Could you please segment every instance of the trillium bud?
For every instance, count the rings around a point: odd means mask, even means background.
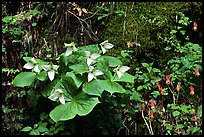
[[[193,95],[194,94],[194,90],[193,86],[190,86],[190,94]]]
[[[164,91],[164,90],[160,84],[158,83],[157,82],[157,86],[159,90],[161,93],[162,95]]]

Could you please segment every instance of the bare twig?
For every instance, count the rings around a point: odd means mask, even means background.
[[[142,109],[142,117],[144,120],[147,127],[149,131],[150,135],[152,135],[152,133],[148,124],[144,116],[144,113]]]

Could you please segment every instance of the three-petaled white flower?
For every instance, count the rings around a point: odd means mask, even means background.
[[[48,76],[51,81],[54,79],[55,72],[58,68],[60,66],[56,65],[51,65],[53,64],[49,65],[43,65],[42,68],[46,71],[48,71]]]
[[[75,43],[73,42],[69,44],[65,43],[64,44],[66,49],[67,47],[66,53],[65,51],[65,56],[70,56],[68,55],[72,54],[73,51],[77,51],[78,50],[75,46]]]
[[[87,65],[90,66],[94,59],[96,59],[101,56],[100,54],[96,54],[96,53],[91,54],[90,51],[85,51],[87,59]]]
[[[47,98],[51,99],[52,101],[56,101],[59,97],[59,101],[63,104],[65,104],[65,101],[63,91],[60,89],[56,89],[54,93]]]
[[[113,48],[114,45],[110,43],[108,43],[108,40],[105,41],[99,44],[101,47],[103,54],[105,54],[107,49],[109,49]]]
[[[96,76],[103,75],[103,74],[104,73],[99,70],[94,70],[94,67],[93,66],[89,66],[88,80],[89,83],[94,77],[96,80]]]
[[[121,77],[122,76],[124,72],[128,71],[130,68],[131,67],[125,66],[119,66],[118,64],[117,68],[114,69],[114,70],[117,74],[120,79]]]
[[[23,68],[30,69],[34,68],[35,73],[36,72],[40,72],[39,68],[38,63],[34,58],[35,57],[31,58],[31,60],[23,66]]]

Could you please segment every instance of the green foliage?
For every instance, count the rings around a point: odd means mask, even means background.
[[[60,55],[57,59],[59,66],[52,63],[45,62],[39,59],[35,59],[31,57],[25,57],[23,58],[27,63],[23,66],[28,69],[32,69],[33,72],[22,72],[18,75],[17,75],[13,81],[13,86],[21,87],[30,86],[30,88],[38,86],[44,88],[42,92],[43,96],[49,98],[54,101],[58,101],[57,99],[59,98],[61,104],[55,107],[50,113],[50,117],[56,122],[60,121],[64,121],[72,119],[78,114],[80,116],[84,116],[90,113],[93,109],[100,102],[98,99],[98,95],[100,98],[104,90],[111,94],[116,93],[125,93],[126,91],[118,82],[134,82],[135,77],[130,74],[124,71],[128,70],[118,70],[111,68],[114,67],[121,66],[122,62],[118,59],[114,57],[108,56],[103,56],[95,53],[102,53],[97,45],[91,45],[80,47],[77,50],[76,47],[72,47],[74,43],[70,43],[72,44],[67,44],[68,46],[66,51]],[[50,86],[45,86],[37,81],[39,80],[50,83]],[[122,77],[120,78],[116,75],[116,71],[122,73]],[[35,134],[40,134],[34,130]]]

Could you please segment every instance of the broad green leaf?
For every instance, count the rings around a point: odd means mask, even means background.
[[[124,72],[122,76],[120,79],[117,75],[113,81],[122,82],[127,82],[134,83],[135,76],[132,75],[126,72],[125,73]]]
[[[152,68],[153,67],[150,66],[146,67],[149,73],[151,72]]]
[[[100,103],[98,99],[98,97],[94,97],[90,96],[83,92],[81,92],[70,102],[68,102],[64,105],[62,104],[58,106],[49,113],[50,117],[56,122],[61,121],[65,121],[71,119],[72,119],[78,114],[80,116],[84,116],[90,113],[97,104]]]
[[[82,53],[84,53],[81,55],[85,55],[85,51],[90,51],[91,55],[92,53],[96,53],[99,54],[103,52],[99,49],[98,44],[91,44],[93,45],[82,46],[78,48],[81,52]]]
[[[45,87],[42,92],[42,95],[45,97],[49,96],[51,92],[52,93],[53,92],[56,85],[59,80],[60,79],[56,79],[50,83],[46,86]]]
[[[100,60],[103,59],[107,60],[110,67],[115,67],[122,64],[121,60],[115,57],[109,56],[102,56],[98,59]]]
[[[101,82],[101,85],[104,89],[105,90],[109,92],[110,94],[111,92],[111,95],[116,92],[117,93],[123,93],[127,91],[119,84],[110,80],[105,80]]]
[[[92,80],[91,82],[87,82],[83,84],[82,90],[88,94],[91,95],[101,96],[101,95],[104,90],[104,89],[101,84],[102,80]]]
[[[67,72],[66,75],[72,78],[74,81],[78,89],[80,87],[83,82],[83,77],[79,75],[76,75],[72,72]]]
[[[16,76],[13,81],[13,85],[17,87],[21,87],[30,86],[36,77],[36,73],[30,72],[22,72]]]
[[[43,132],[50,131],[45,127],[39,127],[37,128],[39,132]]]
[[[180,115],[180,112],[179,111],[175,111],[172,113],[174,118],[175,117],[176,117]]]
[[[88,71],[88,67],[83,66],[85,65],[80,64],[76,64],[76,65],[69,66],[69,68],[73,70],[73,72],[77,74],[81,74],[81,75],[86,72]]]
[[[41,71],[38,75],[37,73],[37,79],[41,80],[39,81],[43,81],[47,78],[47,74],[44,70],[42,73]]]
[[[29,126],[25,126],[27,127],[24,127],[21,131],[27,132],[31,130],[32,128]]]
[[[149,65],[146,63],[142,63],[143,68],[144,67],[148,67]]]

